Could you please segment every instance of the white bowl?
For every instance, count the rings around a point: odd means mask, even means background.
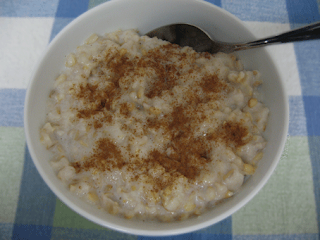
[[[155,1],[141,0],[130,1],[124,0],[114,0],[101,5],[88,11],[76,19],[63,29],[50,44],[36,68],[33,74],[26,94],[24,124],[26,137],[29,150],[35,165],[43,179],[55,194],[67,205],[76,212],[88,219],[96,223],[109,228],[130,234],[156,236],[172,235],[190,232],[212,225],[231,215],[251,200],[265,184],[274,170],[280,158],[286,140],[288,125],[288,103],[284,88],[277,69],[266,50],[262,49],[249,50],[237,53],[244,63],[246,69],[256,69],[260,71],[264,80],[262,91],[264,95],[265,103],[270,109],[269,121],[265,135],[268,142],[263,159],[259,163],[258,167],[254,175],[247,180],[238,194],[198,217],[179,222],[164,223],[127,220],[117,216],[110,215],[84,202],[69,192],[55,175],[49,163],[51,155],[39,141],[39,129],[45,123],[46,111],[46,100],[53,86],[53,82],[63,67],[65,55],[76,49],[89,36],[93,33],[102,34],[120,29],[127,29],[136,28],[143,34],[155,28],[172,23],[188,23],[201,27],[216,39],[234,42],[254,39],[253,35],[244,25],[241,21],[226,11],[204,1],[188,0],[159,0]]]

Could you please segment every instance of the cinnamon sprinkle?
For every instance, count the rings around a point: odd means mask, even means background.
[[[249,132],[248,127],[245,126],[239,122],[233,122],[229,121],[224,123],[221,129],[222,130],[219,130],[217,134],[219,139],[224,142],[227,146],[232,146],[230,147],[236,148],[240,147],[248,143],[248,142],[253,138],[249,136]]]
[[[104,138],[97,141],[96,146],[93,151],[95,153],[89,157],[85,162],[76,162],[72,163],[72,164],[76,171],[78,173],[82,171],[87,171],[91,169],[96,169],[102,172],[105,171],[111,171],[116,168],[120,169],[126,164],[121,154],[121,151],[110,139]]]
[[[86,161],[72,163],[77,172],[86,171],[96,169],[102,172],[125,168],[133,173],[132,181],[137,181],[143,168],[149,169],[158,166],[164,167],[166,173],[170,173],[171,181],[182,175],[192,182],[203,171],[211,160],[208,156],[216,142],[222,142],[228,146],[235,148],[242,146],[249,141],[244,139],[248,134],[248,129],[240,123],[234,122],[227,122],[219,128],[215,132],[203,137],[194,137],[195,123],[204,121],[206,117],[204,112],[198,106],[209,101],[213,93],[217,100],[224,97],[230,90],[230,86],[216,75],[204,75],[197,87],[203,90],[199,91],[189,92],[187,97],[189,106],[179,105],[174,108],[171,114],[146,119],[146,129],[163,130],[164,135],[169,135],[171,141],[165,148],[171,150],[170,154],[164,151],[152,150],[146,158],[137,160],[134,154],[130,156],[130,160],[126,161],[119,147],[106,137],[98,140],[91,155]],[[86,108],[78,107],[77,118],[93,119],[93,125],[95,129],[103,128],[104,124],[110,124],[113,120],[112,115],[114,111],[112,105],[115,101],[120,99],[121,93],[129,90],[132,84],[132,79],[154,73],[152,80],[147,83],[145,96],[149,98],[160,97],[164,91],[169,92],[173,95],[172,90],[178,83],[179,76],[183,74],[180,69],[195,62],[195,56],[184,53],[178,54],[179,46],[167,44],[147,52],[146,56],[134,57],[127,54],[123,55],[117,55],[107,54],[104,60],[99,62],[96,71],[102,79],[107,79],[107,69],[111,70],[107,80],[112,84],[107,86],[102,86],[95,84],[80,85],[80,88],[76,91],[75,96],[79,101],[83,101]],[[118,103],[119,111],[123,118],[130,118],[129,102]],[[158,191],[166,187],[169,180],[160,178],[153,179],[155,185],[153,190]],[[124,124],[121,129],[127,130],[131,128]],[[211,54],[203,53],[203,57],[210,58]],[[191,74],[197,70],[190,69],[187,74]],[[146,68],[152,69],[147,73],[143,73]],[[180,63],[175,63],[172,59],[178,59]],[[129,144],[125,150],[130,151]],[[146,170],[144,174],[150,175]]]
[[[230,87],[224,82],[220,80],[218,76],[215,74],[213,75],[208,75],[204,76],[202,80],[201,85],[202,90],[206,93],[212,92],[213,93],[220,93],[229,91]]]

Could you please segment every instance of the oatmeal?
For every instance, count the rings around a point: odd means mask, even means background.
[[[244,70],[241,62],[234,55],[220,53],[213,55],[206,53],[197,53],[189,47],[181,47],[158,39],[140,35],[134,30],[111,32],[104,36],[92,35],[80,46],[66,57],[65,68],[54,83],[54,88],[49,95],[47,120],[40,132],[41,141],[53,154],[52,166],[63,183],[73,192],[83,199],[112,214],[117,214],[126,218],[155,219],[162,221],[182,220],[201,213],[234,194],[239,190],[244,181],[244,176],[254,174],[257,162],[262,158],[266,142],[262,135],[266,128],[269,109],[262,103],[258,88],[261,83],[259,71]]]

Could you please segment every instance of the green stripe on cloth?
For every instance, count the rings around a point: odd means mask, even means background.
[[[22,173],[24,158],[24,150],[25,140],[23,128],[5,127],[0,127],[0,183],[1,181],[0,188],[0,223],[14,223],[15,216],[18,200],[19,195],[20,183]]]
[[[129,235],[111,230],[103,227],[92,222],[84,218],[72,210],[68,207],[62,202],[57,198],[53,224],[52,235],[52,239],[65,239],[69,237],[69,236],[73,236],[72,240],[73,239],[82,239],[82,231],[85,236],[90,233],[98,239],[101,239],[98,236],[107,236],[111,239],[130,239],[134,240],[138,237],[131,235]]]
[[[282,157],[276,170],[266,185],[262,190],[250,203],[233,215],[233,234],[244,235],[269,234],[289,234],[312,233],[318,233],[316,213],[315,196],[314,198],[311,164],[309,154],[308,141],[307,137],[300,137],[290,137],[287,141],[285,151],[287,156]]]
[[[102,227],[96,224],[95,224],[76,213],[68,207],[62,202],[57,198],[56,203],[54,218],[53,225],[55,227],[76,228],[89,229],[97,229],[99,230],[106,229]]]

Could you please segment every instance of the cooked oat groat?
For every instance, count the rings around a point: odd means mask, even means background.
[[[111,32],[104,36],[92,35],[72,53],[66,56],[65,68],[57,78],[49,97],[47,119],[40,132],[41,141],[55,155],[51,165],[59,177],[74,194],[112,214],[118,214],[126,218],[155,219],[166,222],[185,219],[200,214],[220,201],[233,196],[239,189],[243,183],[245,175],[254,175],[257,163],[262,157],[266,142],[262,135],[266,128],[269,110],[262,102],[258,89],[262,82],[258,71],[245,70],[240,60],[233,55],[220,53],[213,55],[206,53],[198,53],[188,47],[181,47],[158,39],[141,36],[134,30]]]

